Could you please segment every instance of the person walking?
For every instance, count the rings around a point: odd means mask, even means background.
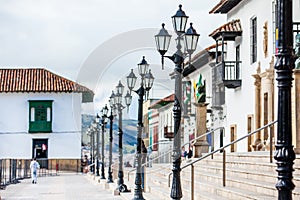
[[[39,163],[36,161],[36,158],[33,158],[30,164],[31,174],[32,180],[32,184],[36,184],[37,182],[37,171],[40,167]]]

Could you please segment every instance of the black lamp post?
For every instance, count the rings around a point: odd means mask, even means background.
[[[114,97],[114,100],[115,106],[118,112],[118,117],[119,117],[118,121],[118,125],[119,145],[119,158],[118,177],[118,186],[117,190],[120,192],[129,192],[126,185],[124,183],[124,178],[123,180],[124,175],[123,168],[123,142],[122,119],[122,111],[125,107],[122,104],[122,97],[124,89],[124,87],[121,82],[120,80],[119,83],[116,88],[116,93]],[[128,91],[126,95],[124,98],[125,98],[125,102],[127,107],[131,104],[131,100],[132,100],[131,96]]]
[[[99,154],[100,156],[99,151],[99,146],[100,142],[99,133],[100,135],[98,125],[100,121],[100,118],[98,114],[96,116],[95,122],[93,123],[93,127],[95,131],[96,135],[96,160],[95,158],[96,162],[95,160],[96,164],[95,162],[96,166],[96,176],[99,176],[99,156],[100,158]]]
[[[102,114],[101,119],[102,135],[102,139],[101,137],[102,142],[101,153],[101,160],[102,158],[101,165],[101,179],[106,179],[105,176],[104,168],[105,166],[104,157],[105,159],[104,153],[105,143],[104,139],[105,129],[106,121],[108,110],[107,105],[105,105],[105,106],[101,111]]]
[[[93,164],[92,171],[95,176],[96,170],[96,157],[95,159],[96,155],[96,151],[95,138],[96,131],[93,124],[92,125],[91,129],[92,131],[92,146],[93,144],[92,153],[92,162]]]
[[[277,9],[278,17],[277,15],[278,35],[278,51],[275,55],[277,59],[274,67],[275,67],[277,73],[278,89],[278,120],[276,149],[274,157],[277,162],[278,181],[276,185],[278,192],[278,200],[292,200],[292,191],[295,186],[292,180],[293,178],[293,162],[295,158],[295,154],[292,143],[292,131],[291,108],[291,101],[292,73],[295,65],[293,55],[293,11],[292,0],[277,0]]]
[[[90,170],[94,175],[95,173],[95,163],[94,165],[95,159],[95,137],[94,139],[95,130],[93,126],[93,125],[92,123],[88,130],[90,134],[91,145],[91,149],[90,153],[91,159],[90,157],[91,163]]]
[[[93,132],[90,126],[87,131],[88,131],[88,135],[90,136],[90,160],[91,164],[93,163]],[[93,165],[91,165],[90,166],[90,172],[93,172]]]
[[[137,167],[135,180],[134,199],[135,200],[143,200],[142,190],[141,183],[142,185],[141,169],[142,147],[142,135],[143,123],[142,119],[143,115],[143,103],[145,92],[150,90],[152,88],[154,79],[150,69],[148,73],[148,71],[149,65],[145,59],[145,57],[143,57],[142,61],[138,65],[138,70],[141,77],[141,84],[139,89],[135,91],[138,95],[139,96],[138,101],[138,116],[137,137],[137,144],[136,153]],[[127,80],[128,88],[132,91],[135,85],[136,81],[137,78],[133,72],[133,68],[130,73],[127,77]]]
[[[108,178],[107,182],[109,183],[113,183],[112,171],[111,167],[112,163],[112,150],[113,134],[113,122],[114,114],[113,116],[114,104],[115,104],[114,101],[115,95],[113,91],[110,97],[109,104],[110,102],[110,116],[108,116],[108,118],[110,121],[109,138],[109,157],[108,174]]]
[[[170,197],[173,199],[182,199],[182,191],[180,177],[181,152],[180,129],[181,111],[182,89],[182,73],[183,69],[184,55],[181,49],[182,47],[181,42],[183,36],[184,41],[185,51],[190,55],[195,51],[197,44],[199,36],[194,29],[191,22],[190,27],[185,33],[185,29],[188,17],[182,9],[182,5],[179,5],[179,9],[176,13],[172,18],[173,26],[177,36],[176,43],[177,41],[177,51],[171,56],[164,56],[168,49],[170,42],[171,36],[164,27],[166,25],[162,24],[162,28],[159,32],[155,37],[157,48],[162,57],[162,66],[164,57],[167,57],[175,63],[175,76],[174,74],[175,82],[175,95],[173,111],[174,123],[173,155],[172,153],[173,161],[173,174],[172,187]]]

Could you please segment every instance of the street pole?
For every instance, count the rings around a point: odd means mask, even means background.
[[[96,139],[96,176],[99,176],[99,154],[100,156],[99,152],[100,136],[99,137],[100,131],[98,128],[98,124],[97,121],[95,125]]]
[[[104,142],[105,125],[105,120],[103,116],[102,117],[102,147],[101,152],[102,150],[101,154],[102,153],[101,157],[102,161],[100,162],[102,162],[101,167],[101,179],[106,179],[105,177],[104,166],[105,168],[104,164],[105,166],[104,159],[104,144],[105,140]]]
[[[137,141],[136,156],[137,166],[135,179],[135,183],[134,196],[133,200],[144,200],[143,195],[142,181],[145,182],[144,178],[145,176],[144,175],[142,179],[142,173],[144,173],[142,170],[142,153],[147,153],[144,151],[142,152],[142,145],[143,145],[142,141],[143,119],[143,104],[144,96],[146,91],[148,92],[152,87],[153,86],[154,78],[152,74],[150,68],[148,72],[149,65],[145,59],[144,55],[142,60],[138,65],[138,70],[141,77],[141,82],[140,87],[139,89],[135,91],[138,95],[139,96],[138,101],[138,112]],[[129,90],[132,91],[135,85],[137,78],[133,72],[132,68],[130,73],[127,77],[127,82]],[[126,95],[129,96],[129,94]]]
[[[295,154],[292,143],[292,131],[291,108],[291,101],[292,73],[295,65],[293,55],[293,11],[292,0],[277,0],[277,11],[278,15],[277,19],[278,33],[278,52],[275,54],[276,58],[275,68],[277,73],[278,89],[278,118],[276,149],[274,157],[277,165],[278,179],[276,186],[278,193],[278,200],[292,200],[292,191],[295,186],[292,180],[293,178],[293,162],[295,159]]]
[[[109,158],[108,175],[108,181],[106,182],[111,183],[113,183],[112,172],[111,166],[112,164],[112,150],[113,134],[113,114],[112,109],[113,111],[113,106],[111,106],[111,112],[109,117],[110,121],[109,139]]]
[[[180,35],[178,33],[178,42],[176,47],[177,49],[176,53],[170,58],[175,64],[175,72],[174,76],[175,80],[175,93],[174,91],[175,96],[173,109],[174,127],[173,151],[173,167],[172,172],[173,170],[173,176],[171,192],[170,197],[173,199],[181,199],[182,197],[182,193],[180,173],[181,171],[180,167],[181,163],[181,137],[180,139],[181,133],[181,110],[182,88],[182,77],[183,63],[184,59],[182,55],[180,39]]]
[[[142,154],[142,135],[143,123],[142,119],[143,115],[143,97],[145,93],[145,90],[143,86],[143,79],[142,82],[141,86],[136,92],[138,95],[139,96],[138,101],[138,118],[137,137],[137,146],[136,150],[137,150],[136,154],[137,166],[135,180],[134,199],[135,200],[144,200],[143,195],[142,186],[141,188],[142,180],[141,170],[142,168],[141,164]]]
[[[95,133],[93,128],[92,131],[92,165],[93,163],[92,169],[92,173],[95,174],[95,165],[94,164],[95,160],[95,156],[94,153],[95,155],[94,149],[95,151],[95,144],[93,143],[95,143],[94,139],[94,135]]]
[[[123,138],[122,123],[122,107],[124,107],[120,104],[117,105],[118,109],[118,113],[119,117],[118,121],[119,129],[118,127],[119,143],[119,158],[118,175],[118,179],[117,184],[118,182],[118,186],[117,190],[120,192],[129,192],[126,185],[125,186],[124,181],[123,176],[124,178],[123,169],[123,141],[122,136]]]
[[[92,157],[93,157],[92,153],[93,149],[92,146],[93,142],[92,137],[92,131],[89,127],[88,131],[89,129],[90,139],[90,164],[94,163],[93,162]],[[92,165],[90,165],[90,169],[89,169],[91,173],[92,171]]]
[[[171,56],[164,56],[168,49],[170,42],[171,36],[164,27],[166,25],[162,23],[162,28],[157,35],[155,35],[156,42],[157,48],[162,57],[162,66],[163,64],[164,57],[169,58],[175,65],[174,74],[175,84],[173,113],[174,123],[174,129],[173,150],[172,154],[173,160],[173,176],[171,192],[170,197],[177,200],[182,198],[182,191],[180,177],[181,151],[181,130],[180,126],[181,118],[181,111],[182,89],[182,76],[184,57],[182,50],[181,40],[184,40],[185,50],[191,59],[191,54],[195,51],[198,41],[199,35],[190,22],[190,29],[189,27],[185,33],[185,29],[188,18],[185,13],[182,9],[182,5],[179,5],[179,9],[176,13],[172,18],[173,26],[177,35],[177,51]]]

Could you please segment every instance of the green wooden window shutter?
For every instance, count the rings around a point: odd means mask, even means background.
[[[32,101],[30,99],[29,104],[29,132],[32,133],[47,133],[52,132],[52,100],[46,100],[40,101],[36,100]]]

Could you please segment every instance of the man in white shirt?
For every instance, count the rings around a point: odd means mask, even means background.
[[[39,163],[36,161],[36,158],[33,158],[30,164],[31,174],[32,180],[32,184],[36,184],[37,182],[37,169],[41,168],[40,167]]]

